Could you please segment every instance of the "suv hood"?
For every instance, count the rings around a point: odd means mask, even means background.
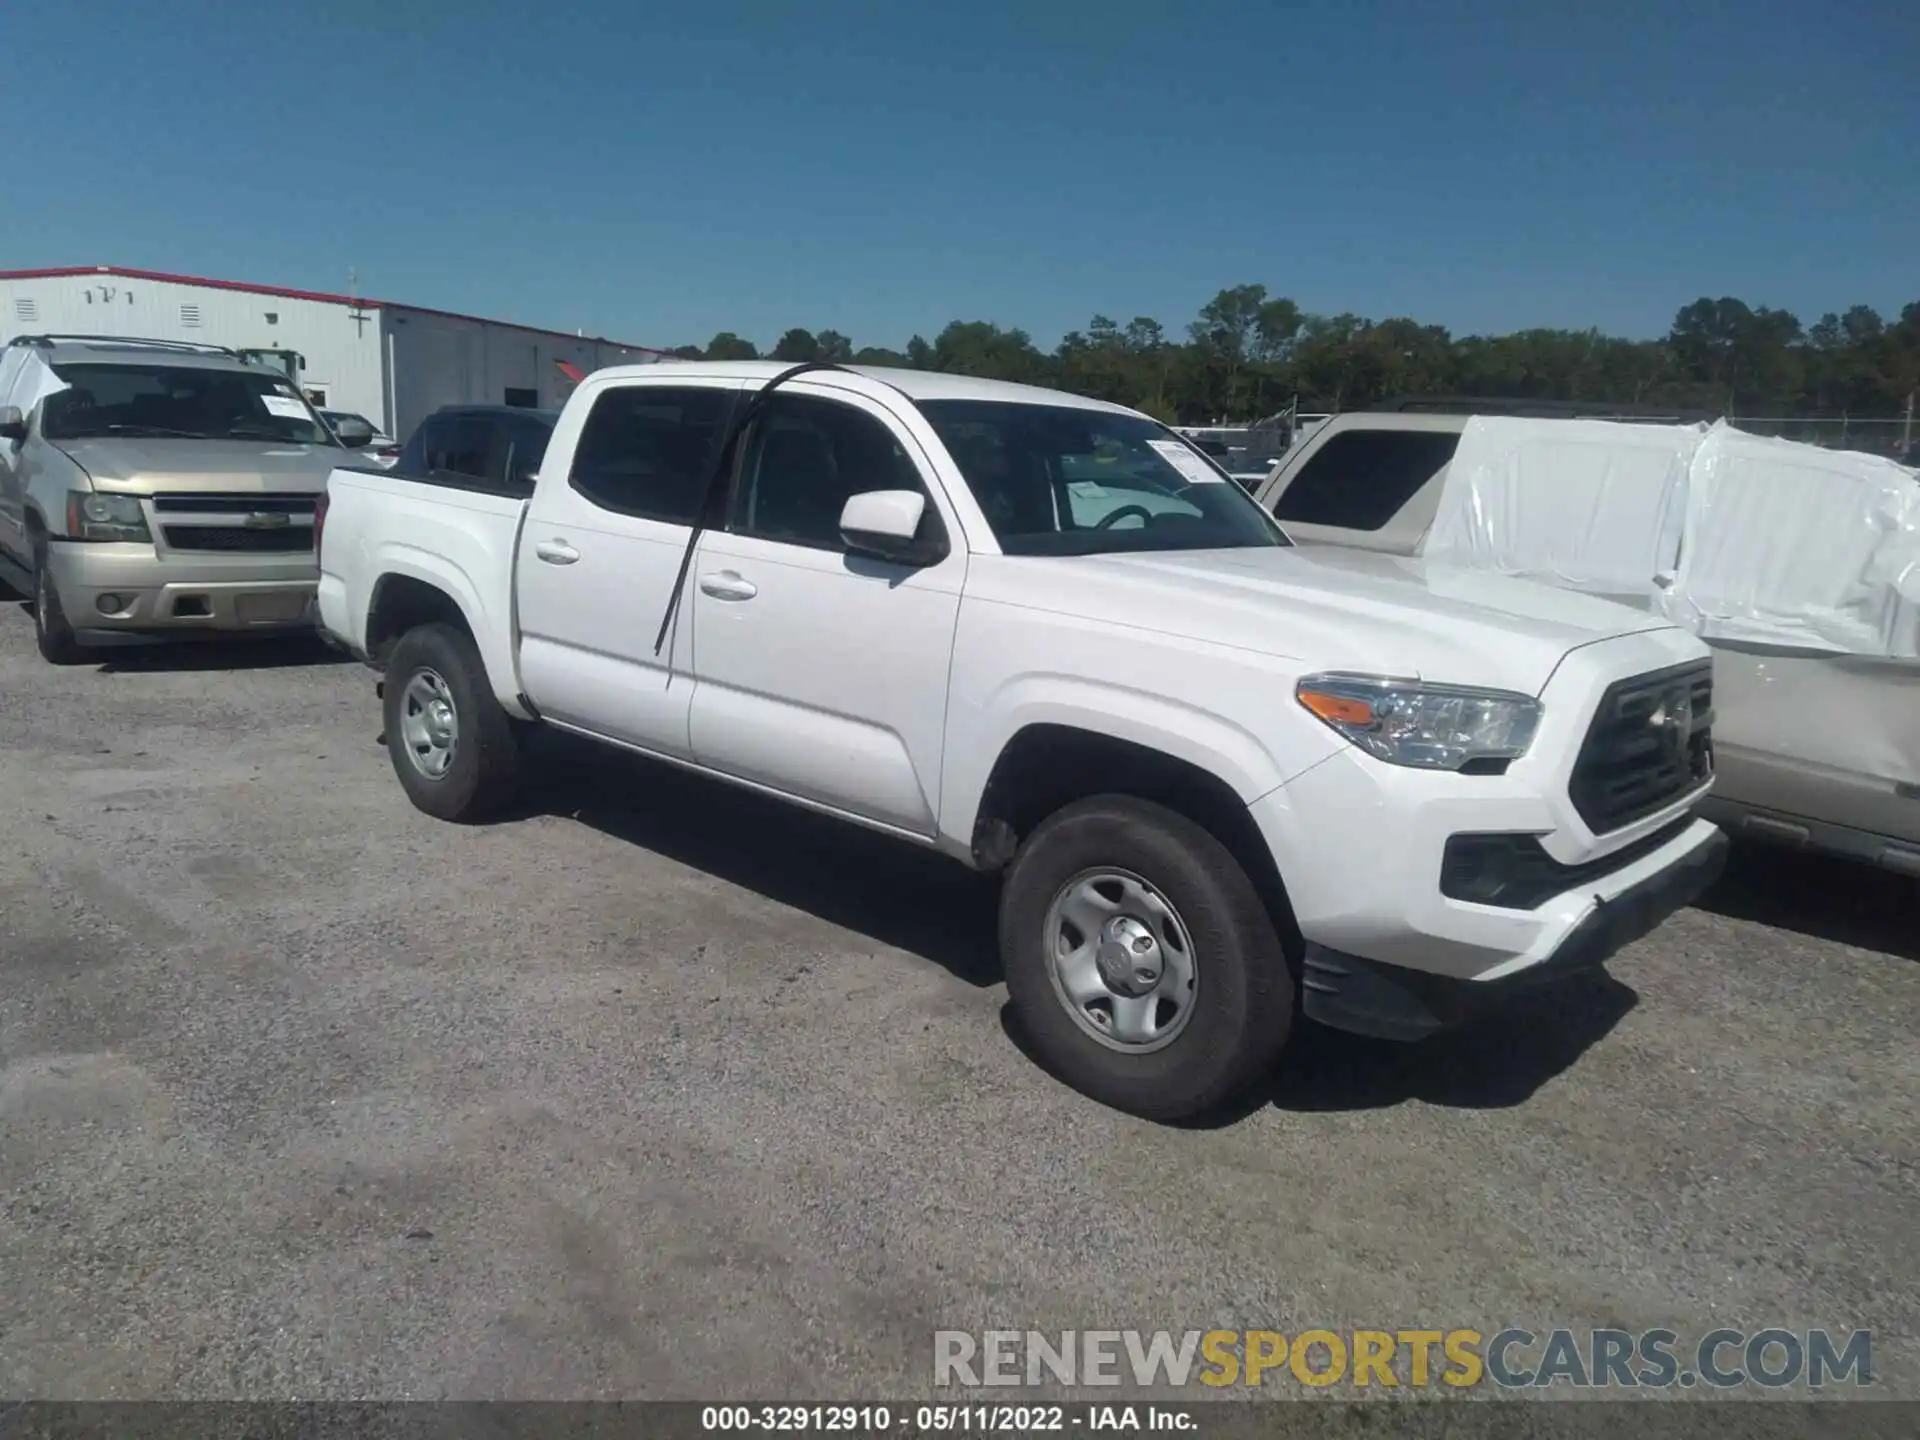
[[[1539,694],[1568,651],[1623,635],[1676,628],[1661,616],[1551,586],[1409,558],[1359,551],[1291,547],[1054,558],[1007,557],[969,572],[969,594],[1296,659],[1306,668],[1351,670]]]
[[[186,492],[213,493],[316,492],[324,488],[327,477],[344,452],[329,446],[250,441],[211,441],[131,437],[106,437],[54,442],[84,470],[99,490],[144,493]]]

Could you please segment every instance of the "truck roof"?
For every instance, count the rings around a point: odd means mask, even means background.
[[[1123,414],[1138,413],[1122,406],[1066,392],[1010,382],[924,370],[848,364],[840,367],[891,386],[916,401],[965,400],[1058,405]],[[791,368],[788,363],[773,361],[713,361],[667,360],[639,365],[606,367],[594,375],[625,380],[676,374],[765,381]]]

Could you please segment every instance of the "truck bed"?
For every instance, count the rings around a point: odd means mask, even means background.
[[[516,548],[529,497],[495,482],[451,476],[423,478],[363,467],[339,467],[328,476],[327,507],[320,548],[319,607],[323,628],[354,654],[377,662],[380,636],[369,631],[369,618],[380,606],[384,588],[413,578],[453,596],[479,645],[497,694],[511,706],[518,692],[514,654],[517,630],[511,611]],[[374,576],[386,576],[379,588],[370,582]]]

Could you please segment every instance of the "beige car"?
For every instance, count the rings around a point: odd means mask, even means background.
[[[372,438],[369,427],[330,429],[285,376],[215,347],[108,337],[20,336],[0,351],[0,576],[32,595],[40,653],[57,665],[86,661],[92,645],[110,637],[312,631],[318,574],[313,539],[316,498],[352,444]]]
[[[1920,696],[1920,663],[1879,657],[1796,654],[1778,648],[1717,643],[1713,643],[1716,787],[1700,810],[1735,836],[1831,853],[1920,877]],[[1383,552],[1416,564],[1438,513],[1448,468],[1469,418],[1468,414],[1360,412],[1336,416],[1287,454],[1254,493],[1298,543]],[[1645,594],[1616,594],[1606,597],[1645,607]]]

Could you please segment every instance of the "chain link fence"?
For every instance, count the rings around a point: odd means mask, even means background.
[[[1912,417],[1875,418],[1729,415],[1727,422],[1748,433],[1780,437],[1833,449],[1843,449],[1902,459],[1908,463],[1920,429]]]

